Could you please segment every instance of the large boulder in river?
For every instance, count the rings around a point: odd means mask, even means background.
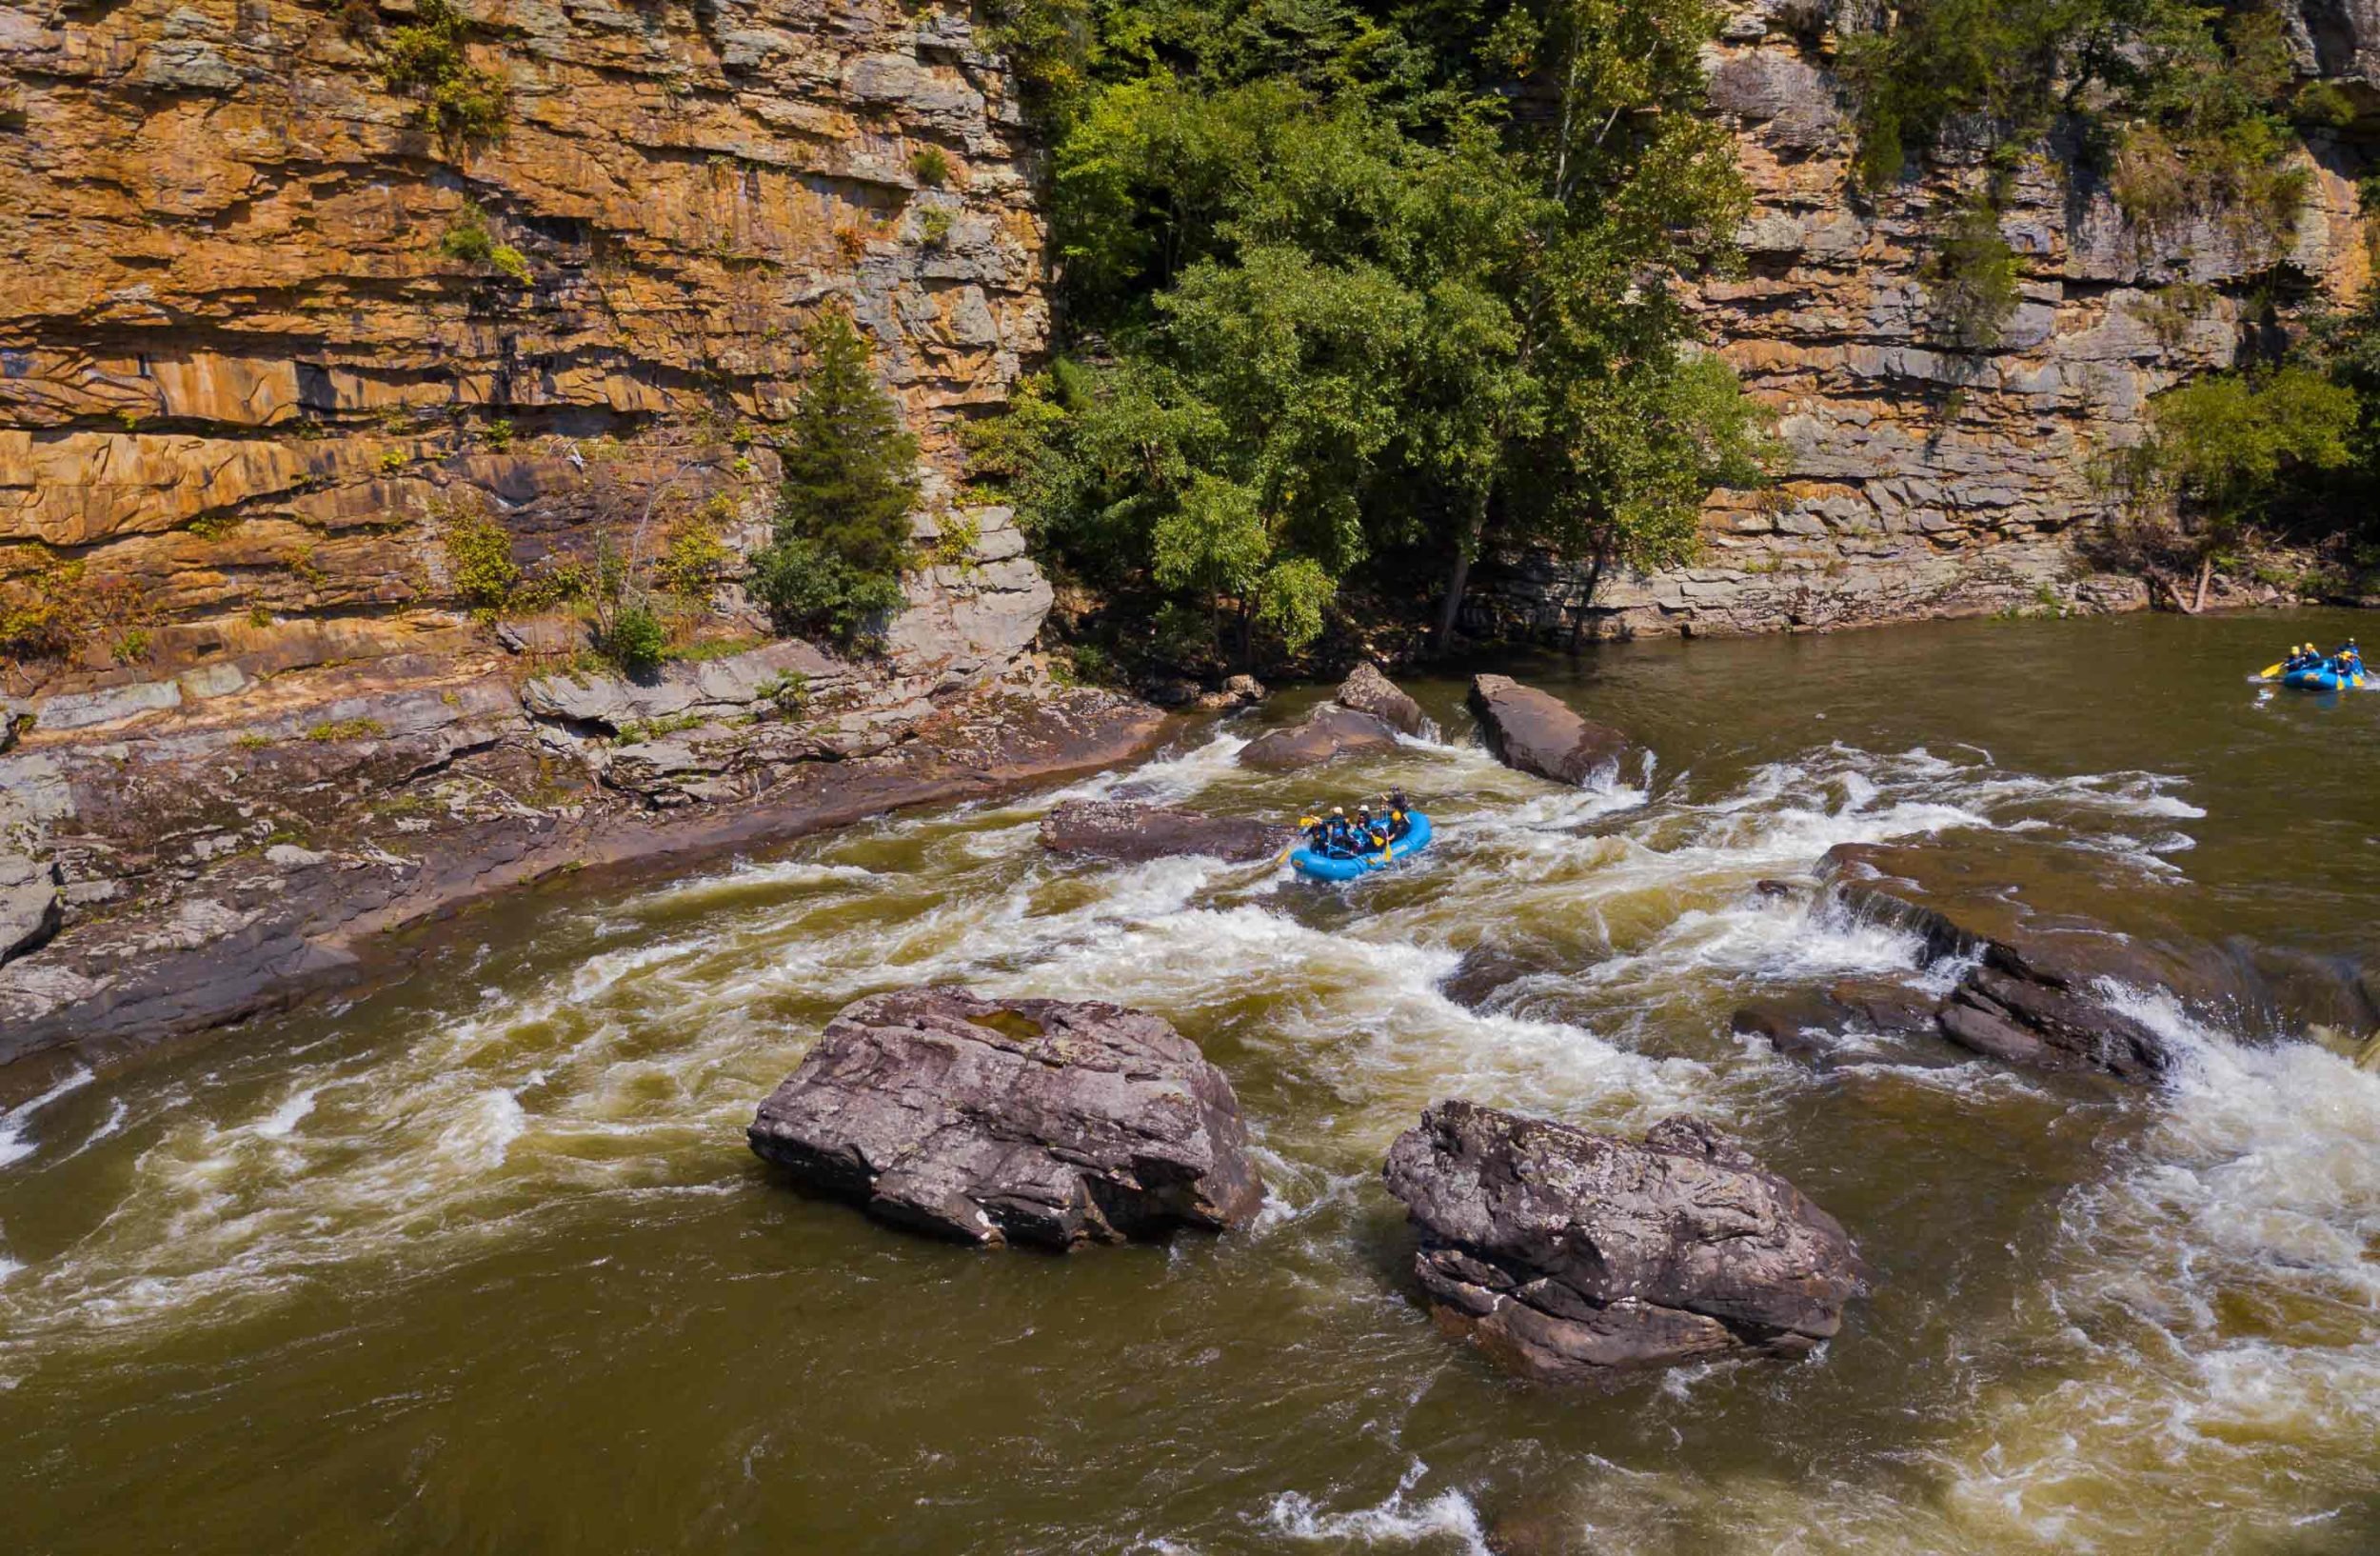
[[[1416,701],[1395,684],[1374,665],[1362,662],[1340,685],[1333,698],[1339,706],[1372,714],[1408,736],[1421,737],[1432,728],[1432,725]]]
[[[1616,772],[1622,760],[1635,747],[1623,731],[1588,720],[1550,694],[1502,676],[1485,674],[1475,677],[1468,699],[1490,752],[1508,767],[1565,784],[1580,785],[1600,772]]]
[[[928,987],[870,996],[842,1010],[790,1078],[763,1103],[747,1133],[753,1149],[810,1188],[861,1203],[870,1214],[899,1226],[982,1245],[1029,1244],[1065,1250],[1091,1242],[1160,1237],[1179,1227],[1216,1229],[1246,1224],[1259,1209],[1263,1188],[1249,1157],[1246,1132],[1230,1082],[1162,1018],[1107,1004],[1029,999],[992,1002],[954,987]]]
[[[1317,708],[1301,722],[1259,736],[1241,749],[1237,760],[1246,766],[1277,771],[1317,765],[1341,756],[1393,750],[1397,743],[1395,728],[1375,714],[1326,703]]]
[[[1639,1143],[1456,1100],[1435,1103],[1389,1152],[1383,1178],[1422,1232],[1414,1268],[1440,1327],[1467,1337],[1499,1362],[1532,1378],[1559,1383],[1608,1382],[1628,1371],[1739,1354],[1796,1355],[1836,1333],[1845,1302],[1862,1290],[1862,1267],[1840,1225],[1709,1126],[1682,1116],[1660,1123]]]
[[[1293,831],[1256,819],[1214,816],[1184,808],[1119,801],[1076,800],[1060,804],[1041,823],[1040,840],[1052,850],[1133,862],[1181,855],[1209,855],[1236,863],[1255,862],[1274,855],[1296,841]]]

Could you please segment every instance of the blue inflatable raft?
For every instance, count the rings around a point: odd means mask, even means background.
[[[2332,690],[2360,688],[2366,686],[2369,676],[2362,672],[2342,676],[2326,665],[2286,672],[2280,679],[2284,686],[2299,689]]]
[[[1321,881],[1343,882],[1358,879],[1427,848],[1434,832],[1428,816],[1418,811],[1407,811],[1409,826],[1405,834],[1388,845],[1385,857],[1378,850],[1353,857],[1336,857],[1319,853],[1304,846],[1289,854],[1289,862],[1299,874]]]

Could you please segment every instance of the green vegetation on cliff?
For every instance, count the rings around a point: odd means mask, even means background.
[[[2115,475],[2140,516],[2155,521],[2170,513],[2175,523],[2145,525],[2147,543],[2201,567],[2230,566],[2250,539],[2272,538],[2327,548],[2327,570],[2304,583],[2315,592],[2363,597],[2380,592],[2380,288],[2368,288],[2355,309],[2316,317],[2278,362],[2261,361],[2178,386],[2152,401],[2152,435],[2119,460]]]
[[[1968,349],[1990,347],[2017,302],[2012,254],[1996,225],[2023,162],[2061,134],[2070,138],[2084,174],[2101,180],[2124,212],[2149,235],[2207,224],[2250,255],[2276,256],[2293,233],[2308,177],[2289,155],[2300,143],[2296,124],[2333,122],[2343,109],[2334,88],[2297,88],[2280,16],[2261,5],[2200,6],[2185,0],[1913,0],[1869,30],[1846,30],[1840,67],[1857,104],[1859,174],[1873,191],[1892,186],[1923,158],[1949,151],[1981,165],[1968,202],[1936,224],[1928,281],[1944,343]]]
[[[973,437],[978,477],[1007,489],[1046,556],[1092,583],[1160,596],[1160,646],[1171,657],[1238,659],[1313,641],[1339,587],[1356,578],[1425,599],[1436,579],[1441,635],[1454,625],[1473,560],[1490,546],[1536,543],[1600,566],[1668,564],[1693,552],[1699,503],[1714,485],[1760,479],[1761,419],[1722,363],[1703,355],[1676,280],[1731,260],[1728,238],[1748,206],[1728,133],[1703,114],[1699,50],[1716,21],[1704,0],[1532,0],[1517,7],[1190,4],[1183,0],[1015,0],[1002,20],[1055,139],[1050,190],[1067,353]]]
[[[779,445],[783,469],[772,543],[754,558],[749,588],[782,632],[822,634],[847,648],[870,636],[902,603],[899,574],[912,557],[910,514],[917,501],[917,441],[903,429],[900,409],[870,374],[867,345],[846,312],[828,309],[813,323],[806,340],[811,358],[800,399]]]

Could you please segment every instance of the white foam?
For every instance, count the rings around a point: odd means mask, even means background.
[[[320,1087],[305,1087],[295,1090],[270,1114],[253,1126],[253,1133],[268,1139],[285,1139],[314,1108]]]
[[[1448,1490],[1416,1503],[1409,1498],[1427,1468],[1419,1459],[1414,1460],[1390,1496],[1374,1506],[1339,1512],[1328,1511],[1303,1493],[1286,1492],[1275,1497],[1261,1515],[1264,1526],[1287,1538],[1303,1542],[1341,1542],[1366,1546],[1434,1546],[1465,1552],[1467,1556],[1492,1556],[1476,1506],[1460,1490]]]
[[[32,1116],[45,1107],[91,1083],[94,1072],[79,1067],[43,1092],[0,1115],[0,1167],[5,1167],[31,1155],[38,1147],[25,1133]]]
[[[2178,1061],[2154,1121],[2106,1178],[2080,1186],[2066,1207],[2041,1314],[2059,1338],[2055,1380],[2000,1389],[1973,1418],[1980,1449],[1949,1454],[1951,1503],[1975,1524],[2077,1546],[2160,1546],[2186,1518],[2198,1549],[2256,1543],[2274,1523],[2328,1516],[2329,1504],[2306,1505],[2336,1483],[2299,1472],[2311,1461],[2364,1462],[2380,1425],[2380,1272],[2368,1252],[2380,1218],[2380,1082],[2311,1042],[2246,1046],[2191,1021],[2170,995],[2108,987],[2101,991],[2158,1033]],[[2239,1316],[2287,1313],[2286,1324]]]

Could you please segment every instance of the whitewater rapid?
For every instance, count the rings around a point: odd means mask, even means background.
[[[2379,1490],[2380,1383],[2380,1082],[2310,1043],[2250,1049],[2142,992],[2124,996],[2184,1057],[2163,1094],[2109,1106],[1912,1038],[1864,1038],[1843,1069],[1818,1075],[1726,1028],[1741,999],[1838,976],[1903,974],[1948,984],[1913,939],[1755,884],[1809,870],[1835,844],[1911,841],[1960,829],[2016,833],[2178,882],[2197,810],[2176,780],[2138,770],[2053,779],[2000,768],[1988,752],[1816,746],[1720,788],[1648,767],[1599,788],[1555,789],[1456,743],[1411,741],[1359,772],[1366,790],[1401,784],[1433,810],[1440,842],[1414,866],[1333,892],[1272,868],[1180,858],[1121,868],[1050,858],[1036,841],[1039,819],[1061,799],[1098,794],[1281,814],[1280,786],[1234,764],[1244,737],[1227,729],[1166,759],[1022,800],[898,818],[586,908],[547,908],[534,946],[488,948],[403,999],[402,1038],[345,1043],[335,1020],[299,1049],[241,1049],[148,1087],[73,1075],[0,1117],[0,1173],[35,1186],[93,1150],[122,1153],[107,1204],[70,1233],[30,1247],[0,1220],[0,1387],[64,1348],[128,1357],[161,1336],[233,1322],[361,1273],[392,1288],[602,1204],[748,1189],[741,1128],[833,1008],[866,992],[924,981],[1143,1006],[1261,1060],[1269,1082],[1241,1087],[1272,1199],[1254,1235],[1311,1266],[1320,1301],[1392,1301],[1349,1232],[1387,1142],[1431,1099],[1454,1093],[1626,1131],[1687,1111],[1747,1133],[1790,1132],[1829,1087],[1912,1087],[2019,1130],[2133,1110],[2020,1251],[2026,1275],[1993,1308],[1944,1329],[1925,1395],[1950,1416],[1914,1453],[1938,1494],[1918,1506],[1850,1476],[1829,1495],[1787,1479],[1655,1477],[1613,1464],[1573,1466],[1586,1491],[1570,1511],[1608,1549],[2149,1548],[2176,1521],[2232,1549]],[[1393,1401],[1375,1428],[1388,1490],[1284,1485],[1245,1504],[1245,1538],[1285,1547],[1486,1550],[1482,1494],[1399,1444]],[[1479,1008],[1440,987],[1482,948],[1513,958],[1514,975]],[[1727,1383],[1695,1371],[1649,1392],[1636,1408],[1691,1413]],[[1141,1549],[1211,1549],[1195,1532],[1154,1530]],[[1299,801],[1358,776],[1325,771],[1300,782]]]

